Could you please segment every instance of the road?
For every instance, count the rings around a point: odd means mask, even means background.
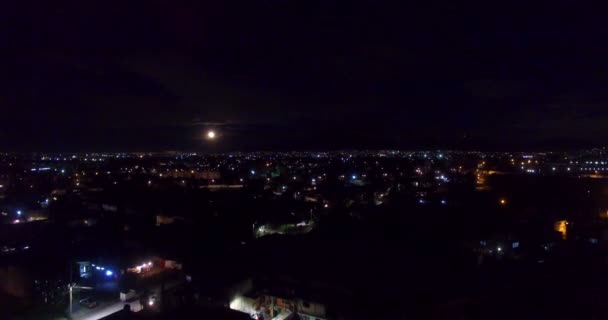
[[[139,311],[142,307],[138,301],[129,302],[115,301],[113,302],[100,304],[98,307],[91,309],[81,308],[73,313],[72,319],[79,320],[96,320],[110,315],[119,311],[123,309],[125,304],[130,304],[131,310],[135,311]]]
[[[125,304],[129,304],[132,311],[136,312],[140,311],[142,307],[138,299],[132,302],[126,302],[120,301],[117,293],[116,300],[105,302],[101,302],[96,308],[90,309],[80,306],[75,305],[72,319],[77,320],[96,320],[107,316],[117,312],[123,309]],[[169,290],[179,286],[179,285],[183,284],[183,280],[176,280],[165,283],[164,290]],[[149,292],[159,298],[161,297],[161,285],[156,285],[148,287]]]

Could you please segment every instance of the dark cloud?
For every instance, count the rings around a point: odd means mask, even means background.
[[[6,28],[7,44],[1,58],[3,84],[0,88],[0,148],[29,150],[43,148],[63,150],[104,148],[119,149],[260,149],[426,147],[502,148],[565,147],[600,144],[607,138],[603,131],[608,116],[605,86],[608,74],[604,60],[608,50],[601,45],[608,34],[602,16],[592,10],[580,11],[563,2],[548,7],[522,2],[500,5],[488,2],[407,4],[384,1],[343,2],[333,1],[286,2],[273,0],[244,2],[208,0],[189,4],[157,0],[140,6],[130,2],[115,6],[102,2],[46,4],[27,9],[14,28]],[[210,146],[199,139],[206,127],[222,130],[222,144]]]

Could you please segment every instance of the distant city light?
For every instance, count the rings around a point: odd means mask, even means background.
[[[569,224],[567,220],[559,220],[554,223],[554,230],[558,232],[561,236],[563,240],[566,240],[567,238],[568,229],[567,226]]]
[[[16,212],[18,216],[19,214],[19,217],[22,213],[22,211],[21,210],[17,210]]]
[[[113,275],[113,272],[111,270],[107,270],[105,273],[107,277],[108,276],[109,277]]]
[[[357,176],[356,175],[352,175],[351,177],[353,180],[357,179]]]
[[[255,170],[252,170],[250,171],[252,175],[255,175]]]
[[[501,205],[506,205],[507,202],[506,199],[502,198],[504,199],[500,199],[500,201],[499,201]]]
[[[207,132],[207,138],[210,139],[214,139],[216,137],[216,133],[212,130],[211,130]]]
[[[447,201],[443,199],[442,201],[441,199],[441,204],[445,204],[443,205],[447,204]]]

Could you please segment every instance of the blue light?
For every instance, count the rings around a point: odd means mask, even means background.
[[[111,270],[107,270],[105,273],[105,275],[109,277],[113,275],[113,272]]]
[[[95,268],[98,270],[102,269],[98,266]]]
[[[351,179],[352,178],[354,180],[358,177],[356,175],[352,175]]]
[[[253,170],[251,170],[251,174],[254,175],[255,175],[255,171]]]
[[[16,214],[17,212],[17,216],[18,214],[19,216],[23,213],[22,212],[21,210],[17,210]]]

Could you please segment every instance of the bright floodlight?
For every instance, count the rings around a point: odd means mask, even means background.
[[[112,276],[113,274],[114,273],[110,270],[107,270],[105,274],[107,275],[105,276]]]
[[[207,132],[207,138],[210,139],[214,139],[216,137],[216,133],[213,131],[211,130]]]

